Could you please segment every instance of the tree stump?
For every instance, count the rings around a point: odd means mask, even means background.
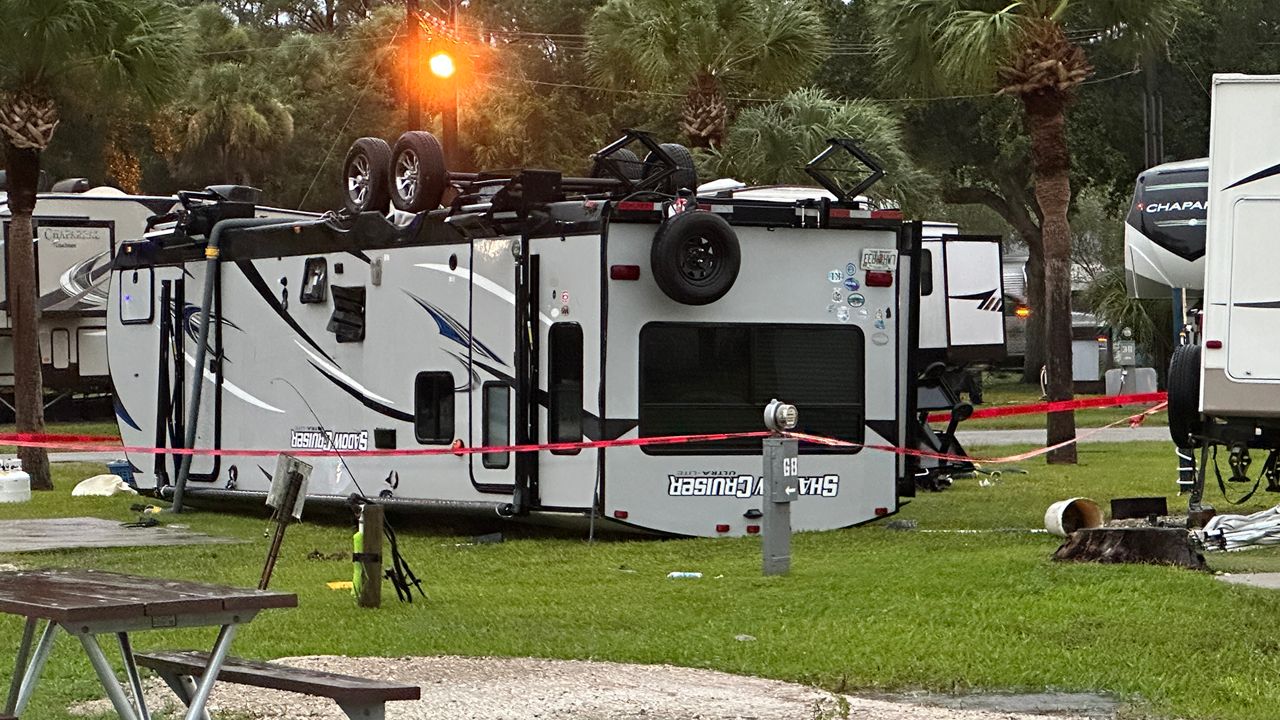
[[[1205,559],[1195,546],[1191,536],[1186,530],[1175,528],[1089,528],[1076,531],[1055,551],[1053,558],[1060,561],[1082,561],[1106,563],[1137,563],[1173,565],[1200,570],[1208,570]]]

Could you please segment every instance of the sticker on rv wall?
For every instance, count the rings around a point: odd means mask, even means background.
[[[843,280],[844,276],[843,272],[838,269],[834,269],[828,272],[828,280],[833,283],[839,283]]]
[[[308,427],[291,430],[290,447],[294,449],[349,451],[363,451],[368,449],[368,431],[339,431],[327,430],[317,427]]]
[[[893,249],[865,249],[862,251],[861,264],[863,270],[874,271],[891,271],[896,268],[897,260],[897,251]]]
[[[845,268],[845,274],[851,277],[857,272],[857,265],[853,262],[848,262]]]
[[[857,308],[862,308],[865,304],[865,297],[858,293],[852,293],[848,296],[847,301],[849,306]]]
[[[710,471],[703,473],[681,473],[668,475],[668,495],[675,497],[734,497],[745,499],[763,494],[763,477],[750,474],[740,474],[729,471]],[[834,497],[838,494],[840,479],[836,474],[797,477],[800,496]]]

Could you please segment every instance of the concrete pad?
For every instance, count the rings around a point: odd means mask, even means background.
[[[0,521],[0,552],[27,552],[83,548],[175,546],[179,545],[236,543],[241,541],[233,538],[217,537],[162,525],[145,528],[128,528],[115,521],[86,517],[31,519]]]
[[[1266,573],[1226,573],[1215,575],[1217,579],[1225,582],[1267,589],[1280,590],[1280,572],[1270,572]]]

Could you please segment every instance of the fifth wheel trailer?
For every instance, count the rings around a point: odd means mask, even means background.
[[[857,443],[898,444],[905,432],[913,256],[919,246],[919,228],[855,201],[780,203],[720,196],[704,204],[607,181],[567,178],[553,171],[528,171],[456,181],[464,196],[447,207],[422,210],[398,225],[377,211],[228,231],[212,263],[205,259],[215,221],[252,215],[254,207],[193,195],[178,225],[121,246],[112,275],[108,348],[125,446],[177,447],[183,443],[187,385],[202,377],[195,448],[260,449],[261,455],[195,458],[186,493],[212,501],[265,493],[276,452],[288,448],[350,450],[485,447],[760,430],[762,406],[775,396],[798,405],[802,431]],[[665,533],[720,536],[757,533],[761,508],[760,439],[520,453],[312,457],[308,500],[339,502],[355,492],[418,509],[514,515],[564,513]],[[859,524],[896,511],[905,466],[896,455],[859,447],[802,449],[800,497],[791,510],[796,530],[818,530]],[[178,474],[175,455],[130,454],[139,488],[164,492]],[[196,311],[210,323],[206,363],[188,318],[206,283],[212,283],[212,304]]]
[[[107,292],[110,265],[116,248],[122,243],[142,237],[150,218],[172,212],[178,204],[176,196],[129,195],[112,187],[90,187],[83,178],[55,182],[50,192],[38,194],[33,219],[38,302],[40,316],[38,333],[45,389],[57,393],[97,393],[110,391],[106,344]],[[13,387],[12,325],[6,300],[0,303],[0,395]],[[0,185],[0,243],[5,247],[0,273],[0,301],[7,297],[7,246],[10,213],[4,188]],[[316,217],[312,214],[265,207],[257,214],[262,217]]]
[[[1269,489],[1278,489],[1276,459],[1280,441],[1280,355],[1276,351],[1280,333],[1280,287],[1273,269],[1280,260],[1280,246],[1274,242],[1275,229],[1280,223],[1280,142],[1273,131],[1274,119],[1280,111],[1280,76],[1252,76],[1230,74],[1213,77],[1208,179],[1203,321],[1199,343],[1178,349],[1171,364],[1169,386],[1169,426],[1180,446],[1201,448],[1194,504],[1198,503],[1209,463],[1217,464],[1216,446],[1226,447],[1231,480],[1247,480],[1253,450],[1267,454],[1258,472],[1258,484],[1265,478]]]

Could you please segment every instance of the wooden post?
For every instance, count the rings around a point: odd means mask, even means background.
[[[384,520],[384,510],[382,506],[374,504],[366,504],[361,507],[360,529],[361,547],[352,557],[357,566],[358,581],[355,585],[358,606],[376,608],[381,606],[381,584],[383,572],[382,543]]]

